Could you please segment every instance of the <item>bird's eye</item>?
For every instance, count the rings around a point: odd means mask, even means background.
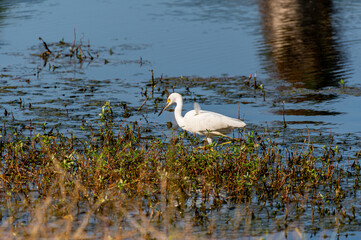
[[[171,102],[170,101],[170,99],[167,99],[167,103]]]

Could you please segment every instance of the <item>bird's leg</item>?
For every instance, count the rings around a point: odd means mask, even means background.
[[[212,134],[216,134],[215,135],[227,138],[233,141],[235,140],[235,139],[224,134],[220,132],[216,131],[212,131]]]
[[[211,151],[213,151],[213,149],[214,145],[212,144],[208,145],[210,144],[207,145],[206,143],[202,146],[200,146],[195,149],[198,150],[204,150],[204,151],[208,149]]]
[[[229,141],[219,144],[219,146],[220,146],[231,143],[233,141],[236,141],[236,138],[233,138],[222,133],[217,131],[212,131],[212,134],[216,134],[215,135],[227,138],[232,141]]]
[[[218,145],[219,146],[221,146],[232,143],[232,141],[226,141],[228,142],[224,142]]]
[[[195,149],[197,150],[204,150],[208,147],[204,145],[205,146],[200,146]]]
[[[211,137],[206,137],[206,139],[208,143],[208,145],[204,144],[206,145],[197,147],[197,149],[201,149],[204,150],[208,148],[208,147],[212,148],[212,143],[213,141]]]

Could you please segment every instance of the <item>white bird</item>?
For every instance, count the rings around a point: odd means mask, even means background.
[[[198,103],[194,103],[194,109],[186,113],[184,117],[181,115],[183,104],[183,100],[181,95],[177,93],[172,93],[167,100],[167,104],[161,111],[158,116],[166,109],[174,103],[177,103],[174,112],[175,118],[178,126],[185,130],[190,132],[195,133],[206,136],[208,143],[211,144],[214,137],[219,136],[223,136],[230,133],[232,129],[245,127],[246,125],[244,122],[238,119],[228,117],[218,113],[207,111],[201,110]]]

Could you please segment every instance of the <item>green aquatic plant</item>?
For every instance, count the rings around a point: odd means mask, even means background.
[[[301,147],[287,148],[277,141],[277,134],[273,136],[266,132],[262,134],[250,130],[245,136],[223,144],[219,144],[210,149],[198,149],[202,143],[199,139],[185,132],[181,132],[170,138],[143,138],[140,125],[117,125],[113,118],[112,106],[109,101],[103,105],[96,128],[84,123],[82,130],[89,133],[82,137],[67,136],[55,129],[49,131],[45,123],[41,132],[33,130],[31,135],[13,129],[2,133],[0,148],[2,154],[0,182],[2,187],[0,205],[4,209],[1,220],[7,223],[0,226],[1,236],[15,236],[23,238],[87,238],[97,231],[97,237],[128,238],[181,238],[193,236],[196,231],[202,238],[219,237],[227,231],[241,237],[253,235],[260,236],[271,232],[288,231],[292,226],[305,232],[317,221],[320,226],[330,224],[337,227],[340,232],[346,231],[345,222],[349,226],[357,225],[359,216],[356,203],[351,205],[344,204],[359,194],[360,165],[357,159],[341,158],[339,147],[330,145],[316,151],[310,142]]]
[[[345,87],[345,83],[343,79],[340,79],[339,83],[342,89]]]

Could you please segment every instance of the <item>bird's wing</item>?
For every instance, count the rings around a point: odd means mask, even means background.
[[[198,115],[200,113],[201,109],[200,105],[196,102],[194,102],[194,110],[196,115]]]
[[[200,110],[198,115],[194,109],[186,114],[184,118],[185,120],[186,126],[185,130],[202,134],[211,133],[212,131],[217,132],[225,133],[229,132],[232,128],[240,128],[245,127],[245,123],[238,119],[232,118],[213,112],[208,111]]]

